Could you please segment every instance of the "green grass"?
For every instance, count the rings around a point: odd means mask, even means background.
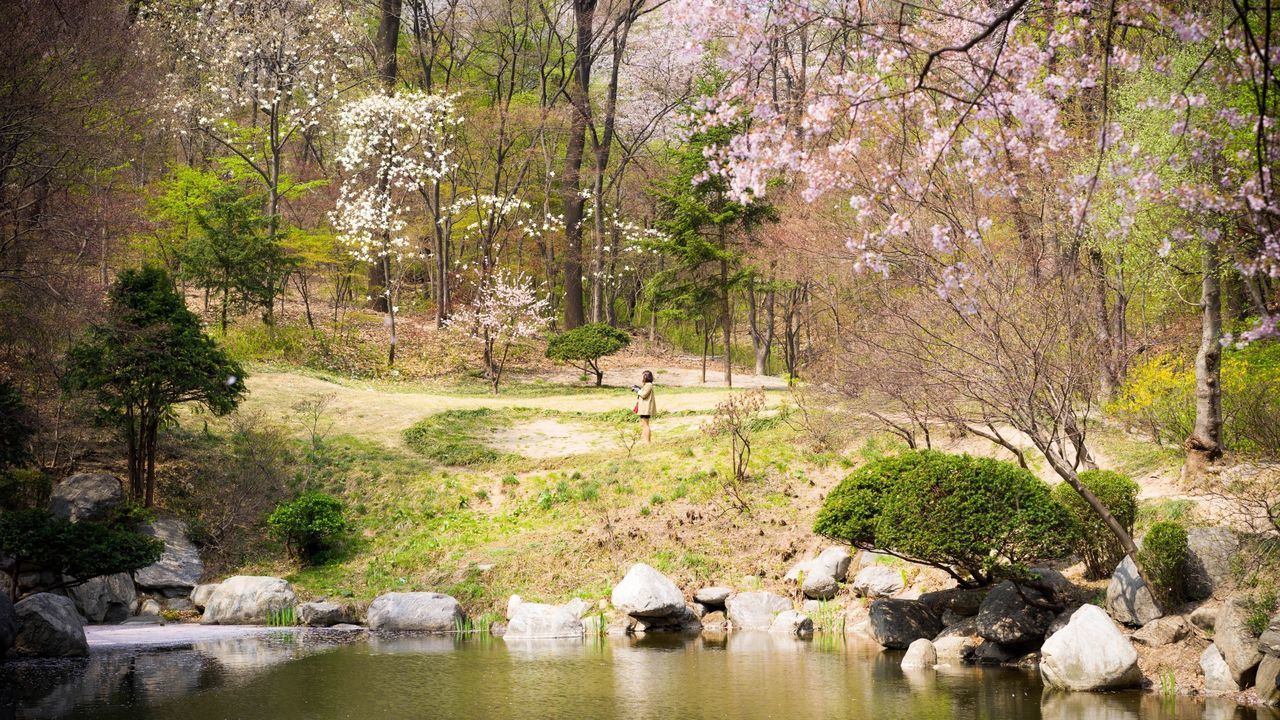
[[[277,610],[269,611],[267,616],[266,625],[273,627],[290,627],[298,624],[298,620],[296,616],[295,610],[291,605]]]
[[[504,411],[485,408],[464,410],[449,410],[433,414],[404,431],[403,436],[407,445],[426,458],[442,465],[457,466],[472,466],[495,462],[504,455],[483,443],[478,436],[481,430],[509,426],[512,421],[511,416]]]

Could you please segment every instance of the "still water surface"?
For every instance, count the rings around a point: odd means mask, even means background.
[[[202,720],[217,718],[456,718],[462,720],[500,720],[533,718],[706,719],[995,720],[1280,720],[1280,714],[1236,706],[1233,702],[1163,698],[1153,693],[1075,694],[1044,693],[1035,672],[962,667],[906,672],[897,667],[901,656],[865,642],[809,642],[759,633],[737,633],[720,640],[664,638],[521,642],[443,637],[365,637],[349,641],[334,633],[312,632],[217,640],[169,650],[141,649],[101,652],[75,664],[11,663],[0,665],[0,717],[159,718]]]

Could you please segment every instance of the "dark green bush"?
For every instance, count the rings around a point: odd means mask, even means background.
[[[47,505],[51,493],[52,485],[50,478],[37,470],[19,469],[11,469],[6,471],[0,469],[0,511],[6,511],[41,508]]]
[[[0,470],[25,463],[30,458],[27,444],[34,431],[34,425],[28,409],[15,387],[7,381],[0,380]]]
[[[148,565],[159,559],[164,547],[160,540],[115,525],[85,521],[74,523],[58,518],[43,510],[24,510],[0,513],[0,554],[14,558],[11,573],[12,578],[33,569],[49,570],[62,579],[56,586],[35,589],[48,590],[75,585],[96,576],[132,571]]]
[[[1074,547],[1085,563],[1087,579],[1099,579],[1108,577],[1125,556],[1125,552],[1112,532],[1071,485],[1064,482],[1055,487],[1053,493],[1056,500],[1065,507],[1072,517],[1074,526]],[[1137,496],[1140,489],[1136,482],[1126,476],[1111,471],[1094,470],[1079,473],[1079,481],[1105,505],[1120,524],[1132,535],[1137,514]]]
[[[1154,587],[1154,592],[1161,603],[1178,598],[1184,565],[1188,551],[1188,543],[1186,530],[1181,524],[1169,521],[1162,521],[1152,525],[1144,539],[1138,554],[1138,560]]]
[[[1000,576],[1019,573],[1032,560],[1060,557],[1068,552],[1072,521],[1066,510],[1054,500],[1049,487],[1026,470],[1006,462],[930,451],[914,451],[873,461],[852,473],[830,493],[816,519],[815,532],[832,538],[847,541],[859,548],[880,550],[949,572],[963,586],[985,585]]]
[[[602,385],[603,372],[598,365],[600,358],[616,353],[629,345],[630,335],[605,323],[591,323],[553,336],[547,346],[546,357],[567,363],[595,376],[596,386]]]
[[[298,556],[308,560],[314,559],[322,552],[330,548],[346,533],[348,526],[345,516],[345,507],[339,499],[321,492],[307,492],[288,502],[279,504],[268,518],[268,526],[273,536],[284,543],[291,556]]]

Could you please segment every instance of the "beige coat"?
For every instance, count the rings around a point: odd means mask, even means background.
[[[652,416],[656,415],[656,398],[653,383],[645,383],[640,389],[638,393],[639,407],[639,414]]]

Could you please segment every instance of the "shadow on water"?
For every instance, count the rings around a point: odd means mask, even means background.
[[[899,666],[901,653],[883,652],[869,641],[807,641],[766,633],[742,633],[703,637],[662,636],[504,642],[493,638],[409,635],[368,637],[307,632],[290,635],[239,638],[199,643],[178,649],[102,652],[78,662],[0,664],[0,717],[155,718],[458,718],[462,720],[544,718],[604,718],[626,720],[702,718],[846,718],[862,720],[1006,720],[1280,720],[1280,714],[1237,706],[1231,701],[1162,697],[1152,693],[1074,694],[1044,692],[1035,672],[957,666],[904,672]]]

